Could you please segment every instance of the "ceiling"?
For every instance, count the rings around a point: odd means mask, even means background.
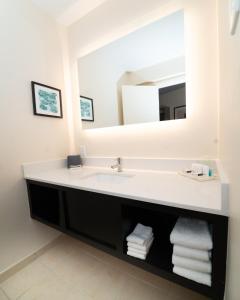
[[[107,0],[32,0],[33,2],[44,10],[52,16],[59,22],[67,26],[68,26],[75,22],[81,18],[86,15],[91,11],[105,2]]]

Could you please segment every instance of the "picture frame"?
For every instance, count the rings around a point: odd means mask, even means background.
[[[174,107],[174,119],[185,119],[186,117],[186,105],[180,105],[182,106],[178,106]]]
[[[62,105],[62,101],[61,90],[50,86],[33,81],[31,81],[32,95],[33,107],[33,111],[34,115],[48,117],[59,118],[63,118]]]
[[[85,96],[80,95],[80,104],[81,120],[84,121],[94,122],[94,114],[93,99]]]

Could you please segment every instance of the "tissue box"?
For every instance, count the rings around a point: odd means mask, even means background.
[[[81,166],[82,163],[80,155],[71,155],[67,156],[67,167],[70,168],[75,168]]]

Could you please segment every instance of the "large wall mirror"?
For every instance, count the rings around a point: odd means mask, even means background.
[[[163,18],[105,46],[89,54],[78,59],[79,90],[80,90],[79,104],[84,129],[96,128],[150,122],[162,121],[186,118],[185,72],[184,18],[183,10]]]

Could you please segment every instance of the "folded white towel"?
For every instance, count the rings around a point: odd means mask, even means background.
[[[147,251],[143,251],[135,248],[129,247],[128,246],[128,251],[133,252],[135,252],[139,254],[146,255],[147,255],[148,252]]]
[[[137,253],[145,255],[148,253],[153,242],[153,238],[150,238],[152,239],[148,242],[147,246],[142,246],[132,243],[128,242],[128,251],[135,251]]]
[[[180,217],[174,227],[170,236],[170,240],[172,244],[176,244],[187,247],[203,250],[211,250],[213,247],[212,238],[206,221],[195,219],[182,218]]]
[[[146,254],[141,254],[135,251],[128,250],[127,253],[127,255],[131,256],[144,260],[146,259]]]
[[[138,223],[133,232],[127,237],[127,241],[130,242],[135,243],[140,245],[144,245],[144,243],[150,239],[153,236],[152,229],[151,227],[148,227]]]
[[[153,235],[149,240],[145,241],[143,245],[135,244],[137,243],[128,242],[127,244],[128,248],[133,248],[140,251],[144,252],[148,252],[153,242],[154,239]]]
[[[177,266],[181,267],[195,271],[206,273],[210,274],[212,270],[212,266],[211,262],[206,262],[193,259],[185,258],[180,256],[174,255],[172,257],[172,263]]]
[[[186,278],[202,284],[209,286],[211,286],[211,275],[209,274],[199,272],[190,270],[176,266],[174,266],[173,271],[176,274]]]
[[[176,255],[183,257],[200,260],[201,261],[206,261],[206,262],[210,261],[211,256],[211,252],[206,250],[202,250],[196,249],[191,248],[178,245],[174,245],[173,250],[173,254]]]

